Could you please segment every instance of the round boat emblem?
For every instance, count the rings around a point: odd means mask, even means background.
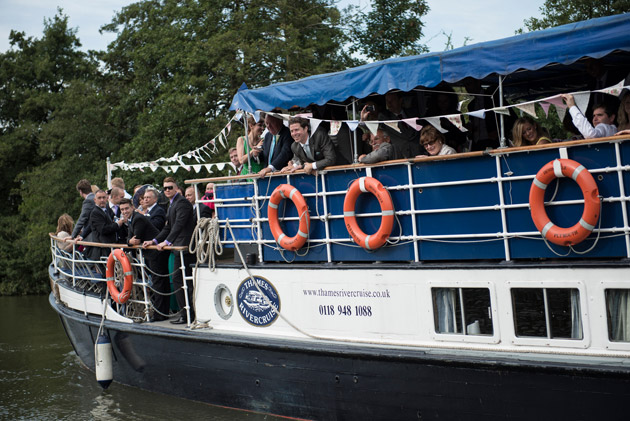
[[[267,280],[258,276],[254,276],[255,283],[249,277],[242,281],[237,290],[237,307],[239,312],[245,321],[255,326],[264,327],[271,325],[277,319],[280,308],[280,300],[276,288]]]

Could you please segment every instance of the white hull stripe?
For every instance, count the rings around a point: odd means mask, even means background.
[[[543,228],[542,232],[541,233],[543,237],[546,237],[547,233],[551,228],[555,226],[550,220]]]

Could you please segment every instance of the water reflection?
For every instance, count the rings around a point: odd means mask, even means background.
[[[0,297],[0,419],[49,420],[115,420],[132,420],[179,419],[186,418],[210,420],[269,420],[278,418],[263,415],[221,408],[128,387],[115,383],[106,390],[102,390],[95,380],[94,374],[85,368],[75,354],[56,313],[51,309],[45,296],[30,297]]]

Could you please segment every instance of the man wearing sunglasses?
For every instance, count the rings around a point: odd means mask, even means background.
[[[394,149],[390,142],[390,136],[384,131],[378,128],[376,135],[370,133],[370,144],[373,150],[370,154],[362,154],[358,159],[360,163],[369,164],[388,160],[395,159]]]
[[[154,245],[160,250],[167,246],[184,246],[188,247],[195,227],[192,204],[183,196],[179,192],[177,184],[172,177],[166,177],[163,182],[164,195],[169,199],[169,205],[166,217],[166,225],[152,241],[143,241],[143,247]],[[174,324],[187,324],[186,314],[184,310],[186,303],[186,294],[191,307],[191,320],[195,319],[192,299],[193,295],[193,284],[187,284],[187,289],[183,290],[183,277],[180,269],[173,272],[173,286],[176,291],[176,297],[178,305],[181,311],[178,319],[170,322]],[[183,254],[184,263],[187,277],[192,275],[192,266],[196,258],[186,250]],[[173,252],[175,259],[174,268],[181,268],[180,251]]]

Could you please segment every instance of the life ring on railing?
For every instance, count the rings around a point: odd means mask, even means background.
[[[349,234],[351,235],[355,243],[367,250],[374,250],[384,245],[391,234],[394,222],[394,210],[392,200],[389,193],[377,179],[370,177],[361,177],[352,183],[344,199],[344,221]],[[367,235],[359,228],[355,214],[355,208],[356,202],[360,194],[368,192],[374,194],[378,200],[381,208],[381,224],[377,232],[372,235]]]
[[[115,301],[120,304],[126,303],[129,299],[134,279],[134,273],[130,262],[127,256],[122,249],[115,249],[110,254],[107,261],[106,276],[108,289],[110,294]],[[124,282],[122,291],[119,291],[115,284],[114,273],[115,261],[118,261],[122,266],[124,277]]]
[[[589,236],[598,221],[600,214],[600,199],[597,185],[593,177],[586,168],[576,161],[568,159],[557,159],[548,163],[539,170],[533,182],[530,190],[529,201],[532,219],[536,227],[547,240],[555,244],[565,246],[574,245],[579,243]],[[569,228],[561,228],[551,222],[544,207],[544,196],[546,188],[551,181],[560,177],[569,177],[576,181],[581,189],[584,199],[584,209],[581,219],[573,226]]]
[[[277,243],[286,250],[293,251],[299,250],[306,242],[310,231],[310,217],[307,204],[304,198],[297,188],[287,184],[280,184],[273,192],[269,200],[268,211],[268,216],[270,228],[273,236]],[[298,231],[294,237],[287,237],[280,226],[278,215],[278,209],[280,202],[284,199],[288,199],[292,201],[296,207],[299,217],[299,224]]]

